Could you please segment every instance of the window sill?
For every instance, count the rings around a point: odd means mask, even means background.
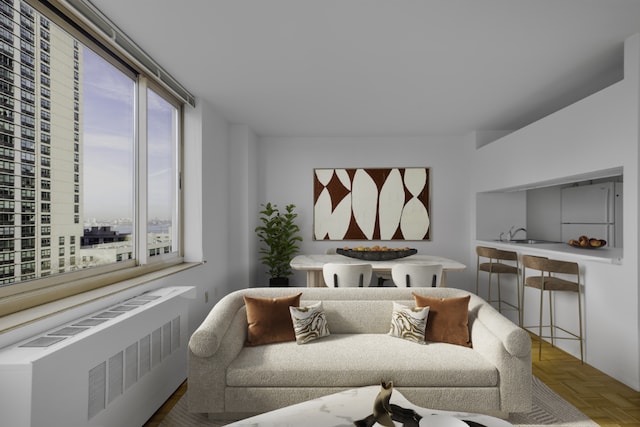
[[[127,290],[181,272],[202,264],[195,261],[195,263],[181,263],[144,274],[95,289],[34,307],[10,314],[4,316],[0,318],[0,334],[2,334],[46,318],[113,295],[123,292]]]

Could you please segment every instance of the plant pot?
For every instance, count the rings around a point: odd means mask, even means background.
[[[289,278],[287,277],[273,277],[269,279],[269,287],[288,287],[289,285]]]

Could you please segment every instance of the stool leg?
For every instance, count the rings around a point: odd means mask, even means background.
[[[491,303],[491,284],[493,277],[493,272],[490,270],[493,270],[493,264],[489,269],[489,280],[487,283],[487,289],[488,287],[487,294],[487,302],[488,300],[490,305]]]
[[[549,291],[549,307],[550,329],[550,333],[551,343],[552,347],[555,347],[555,329],[553,317],[554,317],[553,314],[552,291]]]
[[[521,301],[519,301],[520,305],[520,322],[521,322],[520,326],[522,327],[525,325],[524,318],[525,297],[526,290],[526,286],[523,285],[522,288]]]
[[[502,313],[502,306],[501,287],[501,274],[498,273],[497,276],[498,296],[498,308],[500,313]]]
[[[578,305],[579,321],[579,325],[580,331],[579,329],[580,347],[581,363],[584,364],[583,345],[582,319],[581,298],[580,285],[578,281]]]
[[[479,256],[477,261],[476,276],[476,285],[475,292],[479,297],[479,279],[480,267]]]
[[[521,307],[521,322],[522,322],[521,326],[525,327],[526,323],[524,318],[525,312],[524,313],[525,308],[525,298],[527,286],[525,284],[526,277],[525,276],[525,269],[523,266],[522,271],[521,281],[522,287],[522,292],[520,305]]]
[[[539,318],[539,360],[541,360],[542,335],[542,331],[543,309],[543,301],[544,289],[544,285],[542,285],[540,292],[539,309],[540,307]]]
[[[517,272],[516,275],[517,297],[518,322],[518,324],[521,328],[523,324],[522,313],[521,297],[520,280],[520,276]],[[524,293],[524,289],[522,292]]]

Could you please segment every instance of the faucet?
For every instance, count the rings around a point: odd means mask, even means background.
[[[526,229],[523,227],[518,228],[514,230],[515,226],[512,226],[508,232],[507,231],[507,236],[506,240],[509,241],[511,241],[519,231],[522,231],[526,233]]]

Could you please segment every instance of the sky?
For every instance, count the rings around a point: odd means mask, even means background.
[[[117,69],[87,47],[83,51],[83,130],[82,134],[83,152],[83,196],[85,220],[95,218],[99,220],[123,218],[133,218],[133,198],[135,115],[134,107],[135,97],[135,81]],[[148,167],[149,181],[148,218],[171,219],[170,189],[172,184],[171,141],[173,130],[171,116],[175,111],[172,106],[150,90],[148,100],[149,121],[148,130]]]

